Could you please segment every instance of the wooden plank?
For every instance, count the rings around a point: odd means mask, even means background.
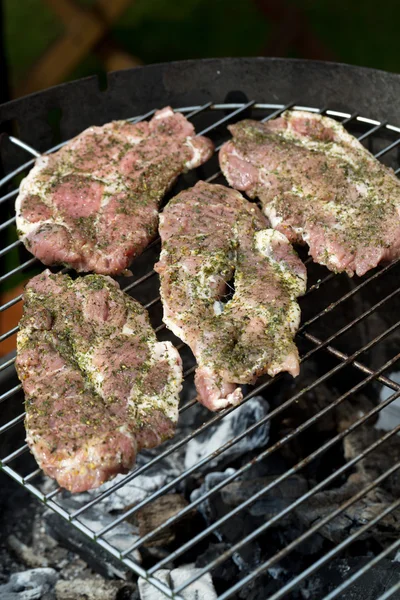
[[[55,15],[57,15],[67,28],[70,29],[72,24],[75,20],[80,18],[85,11],[82,7],[77,5],[73,0],[43,0]]]
[[[95,8],[106,22],[110,24],[114,22],[132,2],[132,0],[98,0],[95,4]]]
[[[131,0],[99,0],[91,9],[84,9],[78,6],[71,0],[44,0],[62,20],[67,28],[63,37],[55,42],[32,67],[24,81],[16,90],[16,96],[23,95],[58,84],[65,80],[71,72],[99,42],[107,32],[109,27],[129,5]],[[121,64],[122,56],[117,55],[114,59],[114,64]],[[128,64],[125,54],[124,66]],[[135,65],[140,63],[133,58]]]
[[[80,18],[78,27],[72,31],[67,32],[64,36],[53,44],[36,63],[29,72],[25,80],[17,90],[17,95],[23,95],[55,85],[65,80],[73,69],[80,63],[83,58],[93,47],[104,33],[104,27],[99,21],[95,21],[89,16]]]

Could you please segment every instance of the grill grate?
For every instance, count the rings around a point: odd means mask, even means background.
[[[370,340],[360,338],[359,347],[348,346],[349,334],[357,338],[358,326],[385,312],[400,291],[394,284],[400,269],[400,259],[361,278],[350,279],[327,272],[307,259],[310,284],[301,305],[305,315],[297,337],[300,344],[302,366],[312,363],[322,353],[326,362],[325,372],[316,374],[311,384],[304,386],[282,374],[273,379],[265,378],[245,395],[244,403],[260,392],[278,396],[284,390],[283,399],[262,419],[154,491],[143,500],[119,515],[100,530],[94,530],[81,519],[89,510],[168,457],[237,409],[232,407],[218,414],[208,414],[207,420],[189,434],[159,448],[145,463],[73,509],[62,503],[63,493],[58,487],[47,492],[41,470],[37,468],[26,474],[19,458],[29,450],[23,442],[23,422],[22,401],[21,385],[17,383],[14,367],[15,356],[7,356],[0,365],[0,381],[5,391],[0,395],[0,445],[0,468],[53,510],[139,576],[146,578],[169,598],[180,598],[185,589],[203,574],[213,570],[270,529],[317,493],[351,472],[353,467],[400,431],[399,424],[350,460],[313,485],[307,492],[242,538],[174,590],[155,576],[156,571],[175,560],[189,555],[197,545],[224,524],[293,475],[304,470],[359,427],[400,397],[400,383],[388,375],[397,369],[400,353],[383,351],[384,363],[377,367],[382,342],[390,346],[390,338],[400,325],[400,320],[392,322]],[[268,484],[149,568],[145,569],[135,558],[134,552],[209,499],[213,500],[217,492],[293,441],[338,407],[374,382],[391,390],[389,396],[318,447]],[[265,449],[155,529],[139,538],[122,550],[108,540],[107,535],[121,523],[192,475],[257,429],[296,407],[298,402],[333,377],[349,380],[349,369],[356,378],[329,404],[277,439]],[[208,135],[214,139],[217,150],[227,137],[226,124],[249,114],[264,121],[276,117],[292,105],[248,103],[208,104],[177,109],[194,122],[199,135]],[[330,110],[296,106],[305,110],[323,113],[340,121],[379,158],[400,172],[399,160],[400,128],[359,116]],[[230,598],[288,555],[319,530],[397,471],[400,465],[391,461],[387,470],[266,560],[221,594],[220,600]],[[149,270],[159,251],[159,240],[155,240],[139,260],[136,278],[121,287],[142,301],[149,310],[157,333],[163,339],[170,334],[161,322],[160,298],[154,270]],[[388,515],[399,510],[399,499],[389,504],[372,519],[354,531],[268,598],[274,600],[286,597],[303,581],[359,539]],[[19,190],[6,187],[17,183],[17,177],[30,169],[39,152],[11,135],[8,141],[34,157],[0,180],[1,203],[13,201]],[[323,599],[328,600],[336,598],[382,559],[400,550],[400,540],[395,540]],[[31,267],[40,267],[40,263],[26,254],[20,265],[7,271],[0,279],[3,284],[16,273],[29,276]],[[223,180],[215,158],[198,171],[197,176],[210,182]],[[184,357],[186,389],[190,389],[190,377],[194,371],[193,359],[187,359],[187,347],[174,340]],[[20,241],[12,241],[0,250],[0,256],[5,258],[19,250]],[[400,590],[400,580],[379,596],[379,600],[390,598]],[[11,216],[0,225],[1,232],[15,231],[15,217]],[[349,306],[357,313],[336,328],[337,314],[347,315]],[[180,178],[179,189],[193,184],[196,175],[192,173]],[[0,306],[3,313],[22,300],[20,295]],[[180,405],[180,414],[192,409],[197,401],[193,398]],[[319,304],[322,294],[334,297],[321,311]],[[18,327],[13,327],[0,337],[1,343],[17,332]],[[384,296],[375,299],[374,291],[384,282]],[[136,122],[150,117],[155,110],[129,120]],[[370,296],[374,299],[367,303],[358,299]],[[335,286],[338,280],[341,284],[339,298]],[[1,456],[3,447],[7,448],[6,456]],[[57,151],[59,144],[47,152]],[[3,238],[10,239],[4,232]]]

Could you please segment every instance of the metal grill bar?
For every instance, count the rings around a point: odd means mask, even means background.
[[[400,385],[396,383],[381,374],[380,376],[376,376],[376,380],[382,383],[390,388],[394,390],[400,389]],[[329,345],[326,346],[326,350],[337,358],[344,360],[348,360],[348,355],[340,351]],[[376,375],[376,372],[357,361],[353,361],[352,366],[360,370],[366,374]],[[326,344],[320,340],[316,336],[306,333],[304,337],[318,346],[318,348]]]
[[[400,506],[400,498],[392,503],[379,515],[363,526],[319,560],[303,572],[300,576],[296,577],[296,585],[319,568],[328,562],[353,542],[359,538],[367,531]],[[314,527],[306,532],[303,536],[303,541],[319,530],[321,526],[331,520],[346,508],[354,503],[365,495],[369,491],[399,468],[400,464],[386,472],[371,484],[362,490],[345,503],[340,508],[330,515],[317,523]],[[241,581],[219,597],[219,600],[225,600],[241,589],[245,585],[266,571],[276,560],[272,562],[267,561],[251,574],[242,579]],[[268,600],[278,600],[294,588],[293,581],[285,585],[277,592],[271,596]],[[281,551],[281,558],[289,553],[291,549],[289,544],[286,548]]]
[[[22,414],[16,417],[4,425],[0,427],[0,435],[1,435],[16,425],[24,420],[25,414],[26,413],[22,413]]]
[[[27,476],[23,478],[23,482],[24,484],[28,483],[37,476],[42,473],[41,469],[39,468],[38,468],[32,472]]]
[[[6,274],[5,275],[0,277],[0,284],[1,284],[12,276],[19,273],[30,266],[38,262],[36,258],[33,258],[26,261],[26,262],[10,271]]]
[[[9,225],[11,225],[15,224],[16,218],[14,217],[16,216],[12,217],[6,221],[4,223],[0,224],[0,231],[2,231],[6,229]]]
[[[373,567],[380,562],[380,561],[391,553],[396,551],[400,546],[400,540],[397,540],[375,557],[364,567],[355,573],[344,582],[337,588],[324,597],[323,600],[332,600],[349,587],[356,581],[365,574],[366,568],[369,569]],[[400,581],[399,584],[395,584],[400,586]]]
[[[400,392],[396,392],[386,400],[387,404],[381,404],[356,421],[345,431],[338,434],[297,464],[254,495],[208,527],[180,548],[171,554],[172,559],[179,557],[182,553],[192,547],[198,542],[211,533],[245,508],[249,506],[266,493],[291,476],[295,474],[346,436],[400,396]],[[351,395],[366,385],[372,378],[372,376],[341,396],[327,407],[306,421],[292,432],[283,438],[274,445],[268,448],[257,457],[239,469],[231,477],[227,477],[220,485],[219,489],[251,468],[255,462],[259,462],[268,456],[305,430],[319,418],[341,404]],[[243,545],[257,537],[288,512],[283,511],[265,523],[246,538],[239,543]],[[208,565],[208,569],[213,568],[224,561],[239,548],[229,549],[220,557],[213,562],[212,566]],[[165,565],[164,559],[148,570],[151,573]],[[217,491],[216,486],[208,493],[207,498]],[[301,504],[302,499],[298,499],[292,506]],[[253,430],[261,425],[263,420],[253,426]],[[199,498],[196,502],[201,503],[205,499]],[[387,363],[381,369],[387,368]]]
[[[400,137],[399,139],[395,141],[391,144],[380,151],[374,155],[377,158],[379,158],[398,146],[400,143]]]
[[[8,302],[0,307],[0,313],[3,312],[12,306],[16,304],[20,301],[22,300],[22,294],[20,294],[13,299]]]
[[[18,189],[17,189],[10,192],[4,196],[0,198],[0,203],[2,203],[18,195]],[[2,184],[1,182],[0,186],[0,188]],[[12,173],[15,174],[15,172]]]
[[[19,329],[17,325],[16,327],[15,327],[6,333],[0,336],[0,343],[12,336],[13,334],[17,333],[18,329]]]
[[[4,402],[7,399],[22,389],[22,387],[19,383],[18,385],[6,392],[0,396],[0,403]]]
[[[21,140],[13,136],[9,136],[9,140],[16,145],[20,147],[37,158],[41,156],[40,152],[37,151],[29,145]]]
[[[385,127],[387,123],[386,121],[383,122],[378,124],[357,138],[360,142],[365,139],[369,137],[373,134],[379,131]]]
[[[248,103],[236,109],[236,110],[222,118],[215,123],[197,133],[198,136],[202,136],[215,129],[224,123],[230,120],[242,112],[243,112],[254,105],[256,101],[249,101]]]
[[[0,365],[0,372],[8,368],[8,367],[13,365],[15,361],[15,357],[12,358],[5,362]]]
[[[7,247],[1,250],[0,251],[0,257],[4,256],[5,254],[21,245],[23,243],[19,240],[18,240],[14,242]]]
[[[15,176],[19,174],[34,165],[35,159],[31,159],[4,177],[0,181],[0,188],[8,182],[12,180]],[[4,202],[11,197],[18,194],[18,190],[14,191],[9,193],[4,196],[5,197],[0,198],[0,203]]]
[[[321,349],[334,356],[340,361],[338,365],[269,413],[265,419],[249,428],[242,434],[230,440],[221,448],[175,478],[172,483],[162,487],[149,496],[132,510],[117,518],[107,527],[95,533],[77,519],[79,515],[102,500],[151,467],[164,457],[170,455],[191,439],[216,423],[233,411],[234,407],[212,417],[200,427],[182,440],[173,444],[140,468],[136,469],[121,481],[73,512],[67,511],[52,499],[60,492],[60,487],[47,494],[42,494],[31,482],[42,472],[38,468],[23,478],[8,465],[29,448],[25,445],[12,452],[4,458],[1,468],[61,516],[71,521],[75,527],[83,532],[107,551],[140,576],[145,577],[171,598],[189,585],[190,580],[173,592],[151,575],[155,570],[167,562],[166,558],[151,569],[146,571],[127,556],[135,549],[154,537],[158,532],[178,521],[189,511],[209,498],[228,483],[228,479],[223,481],[157,528],[136,541],[134,545],[122,553],[101,537],[141,507],[148,504],[200,467],[207,464],[212,456],[217,456],[225,452],[234,444],[255,429],[290,407],[302,396],[339,371],[347,365],[351,365],[366,375],[365,379],[334,401],[327,407],[310,418],[282,439],[277,444],[266,449],[232,476],[233,480],[264,458],[299,434],[329,411],[333,409],[372,380],[378,381],[396,391],[388,399],[352,425],[353,429],[387,406],[400,395],[400,385],[382,373],[394,364],[400,359],[400,353],[388,361],[379,369],[374,371],[356,359],[361,354],[379,343],[399,327],[400,320],[350,356],[330,345],[335,339],[383,307],[385,302],[395,297],[400,288],[392,292],[327,339],[322,341],[317,337],[308,332],[308,328],[323,316],[360,291],[366,285],[387,273],[398,261],[366,278],[349,292],[303,324],[298,333],[315,346],[302,357],[302,363]],[[202,106],[186,107],[178,110],[190,118],[199,114],[206,110],[229,110],[229,113],[198,133],[200,135],[210,133],[251,106],[254,110],[265,110],[272,111],[262,120],[266,121],[277,116],[294,105],[258,104],[252,101],[246,104],[241,103],[219,105],[208,103]],[[360,141],[371,138],[383,130],[400,133],[398,128],[353,114],[296,106],[294,107],[327,114],[341,120],[344,125],[356,121],[363,124],[372,126],[359,136]],[[362,458],[398,432],[397,428],[383,436],[363,452],[307,492],[307,497],[302,497],[296,500],[296,506],[341,474],[345,473]],[[297,465],[230,512],[228,518],[242,510],[275,486],[277,482],[304,467],[301,460]],[[168,559],[179,556],[215,530],[221,521],[211,525],[199,535],[199,540],[195,538],[171,554]],[[349,428],[319,448],[304,460],[308,462],[319,456],[353,430]],[[245,402],[282,378],[278,376],[261,384],[245,396]],[[335,275],[330,273],[308,289],[307,295],[316,291],[327,284]],[[34,158],[12,172],[0,182],[1,186],[34,163]],[[154,276],[155,272],[151,271],[125,287],[124,291],[129,291]],[[0,427],[0,435],[23,421],[25,414],[21,414],[8,423]],[[400,145],[400,138],[392,142],[376,154],[377,159]],[[33,148],[11,137],[10,142],[15,143],[35,156],[40,155]],[[7,400],[22,387],[16,386],[0,397],[0,402]],[[16,241],[0,251],[0,257],[19,246],[20,242]],[[153,110],[146,114],[130,119],[131,122],[137,122],[155,114]],[[0,308],[3,311],[17,303],[22,297],[18,296]],[[197,400],[193,399],[180,408],[180,412],[184,412],[195,404]],[[15,359],[11,358],[0,366],[0,371],[12,366]],[[17,189],[0,198],[0,202],[10,199],[17,194]],[[147,302],[146,308],[154,306],[161,300],[158,296]],[[234,586],[219,598],[230,597],[237,587]],[[0,338],[0,342],[16,332],[18,328],[15,328]],[[13,223],[13,217],[0,226],[0,231]],[[382,596],[379,600],[391,596],[399,587],[393,586],[391,594]],[[212,181],[222,174],[218,171],[207,180]],[[248,575],[250,581],[259,575],[256,571]],[[46,153],[54,151],[67,143],[63,142]],[[12,272],[19,272],[28,265],[26,263]],[[277,521],[284,516],[284,511],[274,517]],[[156,328],[157,333],[166,328],[163,324]],[[157,238],[149,247],[153,247],[161,241]],[[185,376],[193,372],[195,367],[186,370]],[[242,546],[249,541],[245,538],[238,543]],[[213,569],[218,563],[214,562],[207,567]],[[375,565],[379,557],[375,557],[371,562]],[[9,272],[0,282],[11,276]],[[376,479],[371,485],[375,486],[379,483]],[[388,476],[389,470],[380,477]],[[392,467],[393,472],[400,466]],[[255,537],[261,534],[252,532]],[[287,510],[294,510],[292,505]],[[263,526],[270,526],[267,521]],[[229,555],[236,551],[231,549]],[[260,567],[267,568],[265,563]],[[383,518],[383,513],[378,517]],[[273,600],[275,596],[268,599]]]
[[[357,293],[367,285],[378,278],[382,276],[382,274],[387,272],[400,262],[400,259],[398,259],[387,265],[382,269],[362,282],[356,287],[343,296],[337,301],[332,303],[313,317],[309,319],[305,322],[299,327],[298,331],[301,332],[319,319],[326,314],[330,312],[335,308],[353,296]]]
[[[283,481],[296,473],[320,454],[316,456],[311,455],[297,464],[286,473],[275,480],[224,516],[219,519],[215,526],[210,526],[190,542],[190,546],[182,547],[172,557],[173,559],[178,557],[188,549],[212,533],[219,527],[241,511],[252,504]],[[271,526],[306,500],[311,497],[318,491],[349,470],[363,458],[393,436],[400,431],[400,425],[378,440],[357,456],[315,486],[288,507],[269,520]],[[177,515],[171,517],[156,529],[142,537],[122,553],[124,557],[140,546],[152,539],[166,528],[171,526],[194,508],[207,500],[218,491],[237,478],[237,474],[235,473],[218,484],[186,507]],[[152,573],[166,565],[168,561],[163,559],[154,567],[150,568],[148,572]],[[255,464],[251,461],[240,469],[239,475],[243,474]],[[225,561],[228,557],[224,554],[223,558],[219,556],[218,563],[213,563],[212,568]],[[261,456],[256,458],[258,462],[267,457]],[[335,439],[335,443],[342,439]],[[267,454],[271,454],[269,447]],[[244,435],[248,434],[247,430]]]
[[[387,600],[393,596],[396,592],[400,590],[400,582],[396,584],[395,584],[390,588],[382,595],[376,600]]]
[[[314,388],[326,379],[351,362],[356,357],[383,339],[398,327],[399,323],[396,323],[390,330],[384,332],[350,357],[316,381],[309,387],[307,391]],[[173,445],[158,457],[160,460],[174,451],[179,448],[182,444],[187,442],[208,427],[212,425],[234,410],[233,407],[212,417],[209,421],[194,432],[176,444]],[[77,516],[85,510],[109,495],[121,486],[122,481],[106,491],[97,498],[93,500],[76,511],[73,516]],[[292,405],[300,396],[296,395],[276,409],[267,415],[266,420],[268,420],[273,416],[288,406]],[[260,385],[244,398],[244,402],[265,389],[274,382],[277,378],[268,381]],[[129,481],[157,462],[157,459],[154,459],[146,465],[132,472],[126,477],[125,482]],[[320,349],[320,347],[316,347],[308,352],[301,360],[302,363]],[[332,335],[325,343],[332,341]],[[217,455],[214,452],[213,456]]]
[[[200,461],[195,465],[182,473],[170,482],[127,511],[97,533],[97,536],[101,536],[128,517],[135,513],[153,500],[159,497],[162,493],[167,491],[189,475],[195,470],[223,452],[227,444]],[[350,357],[317,379],[310,385],[291,397],[288,401],[282,404],[257,422],[257,427],[264,423],[270,421],[273,416],[284,409],[288,403],[292,404],[306,393],[330,377],[335,373],[351,362],[354,358],[363,352],[372,347],[379,341],[388,335],[387,330],[380,335]],[[340,398],[340,402],[363,386],[375,377],[375,373],[373,373]],[[384,367],[378,370],[379,373],[386,369],[400,358],[400,352],[395,358],[387,362]],[[212,422],[218,420],[214,418],[194,432],[191,437],[195,436]],[[246,401],[258,393],[254,390],[242,400]],[[231,412],[236,407],[233,407],[218,414],[223,416]],[[333,402],[330,406],[323,410],[318,414],[324,414],[336,404]],[[383,403],[376,408],[376,412],[382,409],[384,405]],[[261,384],[258,389],[266,388],[266,384]],[[390,398],[392,402],[397,395]],[[238,436],[233,443],[238,442]],[[400,320],[396,325],[397,328],[400,324]],[[300,427],[295,431],[300,432]],[[310,421],[314,422],[315,418]],[[228,444],[232,445],[230,441]]]
[[[0,466],[6,465],[13,460],[21,455],[29,449],[27,444],[26,444],[21,447],[15,451],[11,453],[0,461]]]

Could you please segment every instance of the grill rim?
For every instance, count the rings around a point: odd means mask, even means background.
[[[153,577],[153,573],[155,572],[155,568],[148,569],[147,572],[145,571],[137,564],[124,554],[128,555],[130,553],[122,553],[117,550],[112,546],[105,540],[100,537],[106,533],[118,524],[114,521],[108,526],[105,531],[96,532],[95,534],[79,521],[77,517],[85,511],[79,509],[78,514],[70,514],[55,502],[53,499],[57,494],[59,492],[59,488],[53,491],[46,495],[41,494],[30,482],[37,475],[39,470],[33,471],[35,472],[29,474],[25,477],[20,477],[14,470],[9,467],[8,463],[27,450],[27,444],[18,449],[14,452],[0,461],[0,465],[3,470],[15,479],[25,487],[59,514],[71,522],[79,529],[87,535],[89,531],[90,533],[89,537],[95,541],[113,555],[118,558],[133,570],[140,576],[143,576],[147,579],[162,591],[166,593],[164,584]],[[353,115],[347,112],[344,120],[358,119],[363,122],[367,122],[375,126],[369,131],[369,135],[370,135],[377,130],[377,127],[382,127],[384,126],[397,133],[400,133],[400,128],[393,126],[388,126],[371,119],[361,118],[357,115]],[[376,408],[375,412],[379,412],[385,406],[390,404],[395,398],[400,397],[400,385],[393,381],[389,379],[386,380],[391,384],[390,387],[394,387],[397,391],[388,398],[385,402],[381,404]],[[213,423],[222,418],[234,409],[234,408],[222,412],[217,415],[213,417],[205,424],[205,428],[209,427],[211,422]],[[244,586],[245,582],[245,579],[243,579],[235,586],[234,586],[221,595],[220,598],[229,598],[236,590],[236,586],[238,590],[242,585],[238,586],[242,581]],[[177,594],[190,584],[190,580],[177,589],[176,592],[172,590],[169,590],[169,597],[180,598]],[[153,272],[149,272],[128,286],[127,287],[131,289],[142,282],[147,278],[152,276]],[[311,289],[316,289],[326,281],[327,281],[333,277],[333,274],[329,273],[320,284],[316,284],[310,288],[307,293],[309,293]],[[268,116],[267,118],[272,118],[287,108],[287,106],[280,105],[280,109],[276,108],[275,112]],[[400,138],[396,141],[395,145],[391,144],[386,148],[382,151],[378,153],[381,157],[385,151],[390,151],[390,149],[396,146],[400,143]],[[265,389],[263,383],[262,386],[257,386],[245,400],[245,401],[262,389]],[[188,437],[189,438],[179,442],[179,445],[181,445],[199,433],[203,429],[199,427],[199,429]],[[337,111],[325,111],[313,108],[312,111],[315,112],[323,112],[324,114],[328,114],[328,116],[334,116],[330,113],[337,113]],[[313,353],[321,349],[320,346],[321,341],[316,338],[317,342],[315,346],[311,352]],[[374,274],[376,275],[370,277],[362,283],[362,286],[366,284],[376,276],[378,277],[381,275],[381,271]],[[92,503],[87,503],[89,504],[83,508],[86,510],[91,505],[97,504],[100,500],[102,495],[96,499],[94,499]],[[189,107],[184,107],[185,110],[194,109],[195,114],[198,114],[201,107],[200,104],[196,110],[193,106]],[[339,364],[340,368],[349,360],[351,360],[351,357],[347,357],[343,360],[342,358]],[[379,370],[376,371],[369,374],[372,380],[376,377]],[[24,416],[20,415],[12,421],[20,422]],[[6,399],[4,396],[0,397],[0,402],[7,399],[12,395],[8,393]],[[399,354],[388,362],[398,361],[400,354]],[[135,470],[130,473],[130,475],[137,476],[137,470]],[[382,270],[385,270],[392,267],[396,262],[396,261]],[[120,487],[127,483],[127,479],[124,479],[121,483]],[[280,596],[272,595],[270,600],[282,597]],[[116,490],[112,487],[107,495],[109,495]],[[364,347],[357,352],[357,354],[361,354],[365,349]],[[143,119],[148,116],[155,111],[150,111],[150,114],[143,115]],[[161,454],[153,460],[156,462],[160,459]],[[399,589],[400,589],[400,581],[399,584],[395,589],[393,593]],[[0,435],[4,432],[2,427],[0,427]],[[161,326],[157,328],[159,331],[166,326]],[[16,423],[11,424],[6,424],[10,427],[14,426]],[[384,371],[388,366],[384,366],[381,371]],[[244,109],[248,106],[244,104],[242,110],[246,110]],[[339,302],[343,301],[344,297],[341,297]],[[395,324],[397,328],[400,324],[400,322]],[[203,108],[203,110],[210,108],[209,104],[207,108]],[[151,501],[151,499],[147,500],[146,504]],[[276,378],[270,382],[276,381],[278,379]],[[272,418],[269,412],[268,418]],[[176,485],[176,479],[172,482]],[[377,485],[375,480],[372,484]],[[222,121],[228,120],[226,117]],[[326,345],[326,340],[322,343]],[[400,464],[395,467],[397,468],[400,467]],[[144,468],[149,468],[146,464]],[[302,105],[301,108],[307,108]],[[281,518],[281,512],[278,516]],[[387,330],[384,335],[388,334]],[[319,413],[315,416],[318,418]],[[127,514],[125,514],[124,519],[126,518]],[[248,103],[249,105],[256,103]],[[383,600],[383,597],[379,599],[379,600]],[[198,135],[199,135],[203,132],[199,132]],[[21,388],[17,386],[18,390],[17,391]],[[354,323],[350,324],[351,327]],[[298,428],[295,429],[296,433]],[[362,456],[358,459],[361,460]],[[144,574],[140,573],[141,570]],[[267,106],[264,103],[263,106]],[[231,115],[228,115],[228,119]],[[355,289],[354,293],[357,293]],[[376,340],[372,340],[373,343]],[[352,362],[348,363],[352,365]],[[329,405],[329,409],[332,407]],[[346,435],[347,433],[350,431],[346,431]],[[367,528],[370,528],[370,524]],[[212,177],[215,178],[214,174]],[[163,491],[166,492],[165,488]],[[381,519],[383,516],[382,512]],[[383,301],[387,300],[385,298]],[[352,391],[350,389],[350,394]],[[151,498],[151,494],[149,498]],[[400,169],[396,170],[399,171]],[[1,181],[0,186],[1,188]],[[11,392],[12,390],[8,391]],[[335,305],[337,304],[333,303]]]

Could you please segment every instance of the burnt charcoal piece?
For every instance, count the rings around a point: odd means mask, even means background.
[[[230,519],[214,532],[219,541],[223,541],[231,545],[237,542],[254,530],[254,524],[251,518],[244,518],[244,514],[240,514]],[[212,496],[212,500],[206,500],[199,505],[199,510],[208,525],[214,522],[227,513],[229,509],[223,500],[220,491]],[[258,565],[260,558],[260,549],[258,543],[247,544],[247,545],[232,557],[235,563],[242,570],[246,571]],[[207,474],[201,487],[193,491],[190,497],[190,501],[195,501],[198,497],[211,489],[221,482],[225,480],[231,475],[235,473],[235,469],[229,468],[222,472],[216,472]]]
[[[215,534],[219,541],[231,545],[241,540],[272,517],[276,515],[294,500],[307,491],[308,485],[304,479],[294,476],[287,481],[283,482],[265,494],[257,501],[229,519],[215,530]],[[303,524],[293,513],[272,526],[261,536],[257,540],[245,545],[232,555],[232,559],[242,573],[246,573],[258,566],[261,561],[273,555],[301,534],[304,530]],[[229,483],[218,492],[212,496],[212,501],[207,500],[199,505],[199,510],[208,524],[213,523],[258,491],[262,489],[276,477],[259,477],[254,479],[238,480]],[[315,535],[299,546],[296,555],[296,569],[302,562],[301,557],[313,555],[320,550],[324,540],[320,535]],[[195,490],[190,497],[192,501],[200,495],[235,473],[234,469],[228,469],[222,473],[217,472],[206,475],[204,483],[199,490]]]
[[[394,435],[380,445],[363,459],[357,463],[356,469],[362,479],[366,482],[371,482],[400,461],[400,440],[398,436]],[[366,426],[358,428],[354,431],[344,438],[344,445],[345,457],[348,461],[357,456],[363,451],[383,436],[386,432]],[[381,483],[381,487],[389,493],[395,498],[400,497],[400,468]]]
[[[239,571],[237,567],[231,559],[228,559],[214,569],[212,571],[212,577],[217,589],[219,593],[224,590],[235,581],[238,579]],[[195,563],[196,567],[201,568],[220,557],[225,551],[229,550],[230,546],[222,541],[218,543],[211,543],[208,547],[205,552],[198,556]],[[223,586],[223,588],[218,587]]]
[[[241,600],[266,600],[273,594],[279,590],[280,584],[268,575],[266,575],[256,579],[255,581],[249,583],[249,584],[242,588],[237,597]],[[292,600],[297,600],[297,596],[295,597],[288,597]]]
[[[304,525],[308,528],[320,519],[328,515],[395,464],[400,460],[400,442],[398,436],[393,436],[356,464],[353,472],[341,487],[320,491],[296,509],[296,513]],[[362,526],[381,514],[400,494],[400,475],[397,471],[362,498],[347,508],[334,519],[326,524],[319,530],[321,535],[333,542],[339,542]],[[343,442],[345,459],[350,460],[356,457],[372,444],[382,437],[384,432],[367,425],[359,427],[344,438]],[[381,543],[387,542],[399,536],[400,529],[400,518],[399,511],[394,511],[387,515],[370,530],[363,534],[362,539],[372,538]]]
[[[139,535],[142,537],[151,532],[188,505],[184,497],[178,494],[167,494],[155,500],[137,512],[136,519],[139,529]],[[166,528],[143,545],[148,547],[155,546],[164,546],[169,544],[175,540],[177,531],[182,525],[184,519],[180,519],[171,526]],[[185,519],[191,517],[194,512],[186,514]]]
[[[355,557],[357,558],[335,559],[323,567],[313,576],[304,583],[301,584],[301,591],[302,597],[305,600],[323,597],[336,588],[349,578],[356,572],[365,566],[372,559],[369,557]],[[388,559],[384,559],[370,569],[352,585],[340,594],[341,600],[375,600],[379,597],[392,586],[400,581],[400,563]],[[389,597],[393,600],[400,600],[400,591],[397,591],[394,595]]]
[[[315,385],[298,399],[283,415],[282,422],[282,429],[287,433],[332,404],[337,399],[343,394],[343,390],[336,387],[334,380],[330,378],[325,382]],[[318,434],[333,433],[344,430],[351,424],[375,407],[379,403],[377,397],[373,400],[363,393],[356,393],[317,419],[310,428]],[[295,383],[296,392],[311,385],[312,386],[320,374],[315,363],[307,360],[302,366],[300,374]],[[294,447],[292,453],[299,457],[298,450],[304,452],[307,447],[302,443],[300,448]],[[293,393],[293,389],[285,390],[281,401],[288,399]],[[377,417],[371,419],[368,423],[373,425]],[[346,389],[355,383],[349,381],[350,385]],[[320,357],[326,358],[326,354]],[[324,372],[327,370],[325,366]]]
[[[394,499],[383,490],[377,488],[347,508],[331,521],[321,527],[318,532],[332,542],[337,543],[345,539],[362,526],[381,514]],[[296,514],[307,529],[337,509],[343,503],[359,492],[363,485],[361,481],[347,482],[340,488],[319,492],[295,509]],[[364,533],[360,539],[374,538],[380,542],[386,542],[398,538],[400,530],[400,521],[398,512],[394,511],[383,518],[372,528]]]
[[[273,517],[283,510],[299,497],[308,491],[308,485],[306,480],[299,476],[295,475],[275,486],[258,500],[252,504],[247,509],[250,515],[261,518],[264,522]],[[230,483],[221,490],[221,496],[223,501],[230,510],[247,500],[256,493],[269,484],[274,481],[275,477],[266,477],[264,478],[249,479],[243,486],[243,481],[235,481]],[[291,524],[294,515],[290,513],[279,521],[279,526],[285,526]]]

